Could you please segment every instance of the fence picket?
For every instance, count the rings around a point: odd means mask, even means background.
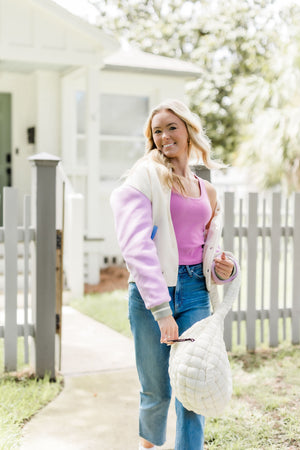
[[[285,216],[284,239],[284,272],[283,277],[284,275],[283,286],[283,339],[285,340],[287,336],[286,324],[287,314],[287,286],[288,280],[287,282],[288,276],[288,237],[289,239],[288,230],[289,205],[289,201],[290,200],[286,199],[285,206]]]
[[[261,235],[262,242],[261,265],[262,270],[261,279],[261,306],[260,329],[260,341],[262,342],[264,341],[265,321],[266,316],[265,311],[265,301],[264,303],[265,295],[265,273],[266,251],[266,200],[264,197],[263,201],[262,220],[262,237]]]
[[[300,256],[299,258],[300,252],[300,192],[295,193],[294,202],[294,211],[293,244],[293,280],[292,303],[292,344],[300,344],[300,326],[299,328],[300,317]]]
[[[17,369],[17,339],[18,335],[17,322],[17,243],[18,239],[17,226],[17,190],[14,188],[9,188],[5,187],[4,190],[3,207],[4,217],[3,221],[5,233],[4,234],[4,238],[5,278],[5,330],[4,334],[5,338],[4,345],[4,362],[6,371],[13,371]]]
[[[256,346],[256,306],[255,302],[256,296],[256,277],[257,255],[257,244],[258,228],[257,224],[258,212],[258,195],[255,193],[249,193],[248,202],[249,200],[248,213],[248,243],[247,266],[247,314],[246,329],[247,349],[250,351],[254,351]]]
[[[30,229],[29,231],[31,214],[30,205],[31,197],[27,195],[24,199],[24,360],[27,365],[29,362],[29,345],[28,341],[29,335],[28,310],[28,305],[29,283],[29,241],[30,235],[29,237]]]
[[[238,256],[240,264],[242,264],[243,252],[243,199],[240,199],[239,204],[239,218],[238,239]],[[240,345],[241,343],[241,322],[242,318],[241,315],[241,290],[240,290],[238,298],[237,311],[237,344]],[[241,269],[242,271],[242,266]]]
[[[224,199],[224,220],[226,224],[226,227],[224,227],[223,236],[223,243],[224,249],[233,253],[234,251],[234,197],[234,192],[226,192]],[[227,315],[225,319],[224,326],[224,339],[228,350],[232,348],[232,329],[233,315],[231,310]],[[228,288],[225,284],[224,289],[224,295]]]
[[[269,343],[271,347],[275,347],[278,345],[279,305],[279,272],[280,250],[281,224],[281,196],[278,192],[272,194],[272,213],[271,236],[271,251],[270,274],[270,302],[269,325]]]

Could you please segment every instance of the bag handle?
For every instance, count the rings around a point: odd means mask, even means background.
[[[224,320],[225,317],[232,307],[233,303],[237,297],[239,292],[241,281],[241,275],[239,266],[237,264],[237,268],[238,272],[234,280],[229,283],[225,285],[225,292],[224,297],[222,302],[218,302],[218,304],[214,305],[214,313]],[[217,289],[217,285],[214,285],[213,289]],[[212,295],[214,294],[212,291]]]

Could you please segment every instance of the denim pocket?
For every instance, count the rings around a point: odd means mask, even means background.
[[[197,265],[195,266],[186,266],[186,270],[183,271],[179,274],[177,290],[177,298],[181,307],[187,308],[192,305],[197,304],[199,307],[208,308],[210,304],[208,292],[206,288],[205,278],[202,269],[202,265]]]
[[[202,270],[201,273],[197,273],[196,271],[192,270],[191,269],[191,273],[192,277],[193,277],[198,280],[201,280],[202,282],[204,281],[205,283],[205,279]]]

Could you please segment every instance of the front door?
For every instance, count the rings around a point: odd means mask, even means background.
[[[0,227],[3,223],[3,186],[12,186],[12,165],[11,142],[11,94],[7,93],[0,93]]]

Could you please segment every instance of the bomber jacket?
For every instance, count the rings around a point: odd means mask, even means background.
[[[128,282],[135,281],[147,308],[151,310],[156,320],[172,314],[169,304],[170,298],[168,286],[176,286],[177,281],[179,257],[176,238],[170,211],[171,189],[162,180],[164,167],[157,163],[148,155],[140,160],[128,175],[124,183],[113,191],[110,199],[115,221],[116,231],[119,244],[130,274]],[[216,255],[217,249],[215,244],[209,248],[204,248],[204,259],[203,263],[207,289],[210,290],[211,280],[211,270],[213,266],[213,259]],[[218,203],[216,210],[213,227],[217,224],[218,232],[220,237],[220,207]],[[227,280],[221,280],[213,273],[213,282],[220,284],[231,281],[235,277],[237,265],[235,264],[234,274]],[[152,234],[154,227],[158,229],[153,239]],[[226,255],[234,261],[232,255]]]

